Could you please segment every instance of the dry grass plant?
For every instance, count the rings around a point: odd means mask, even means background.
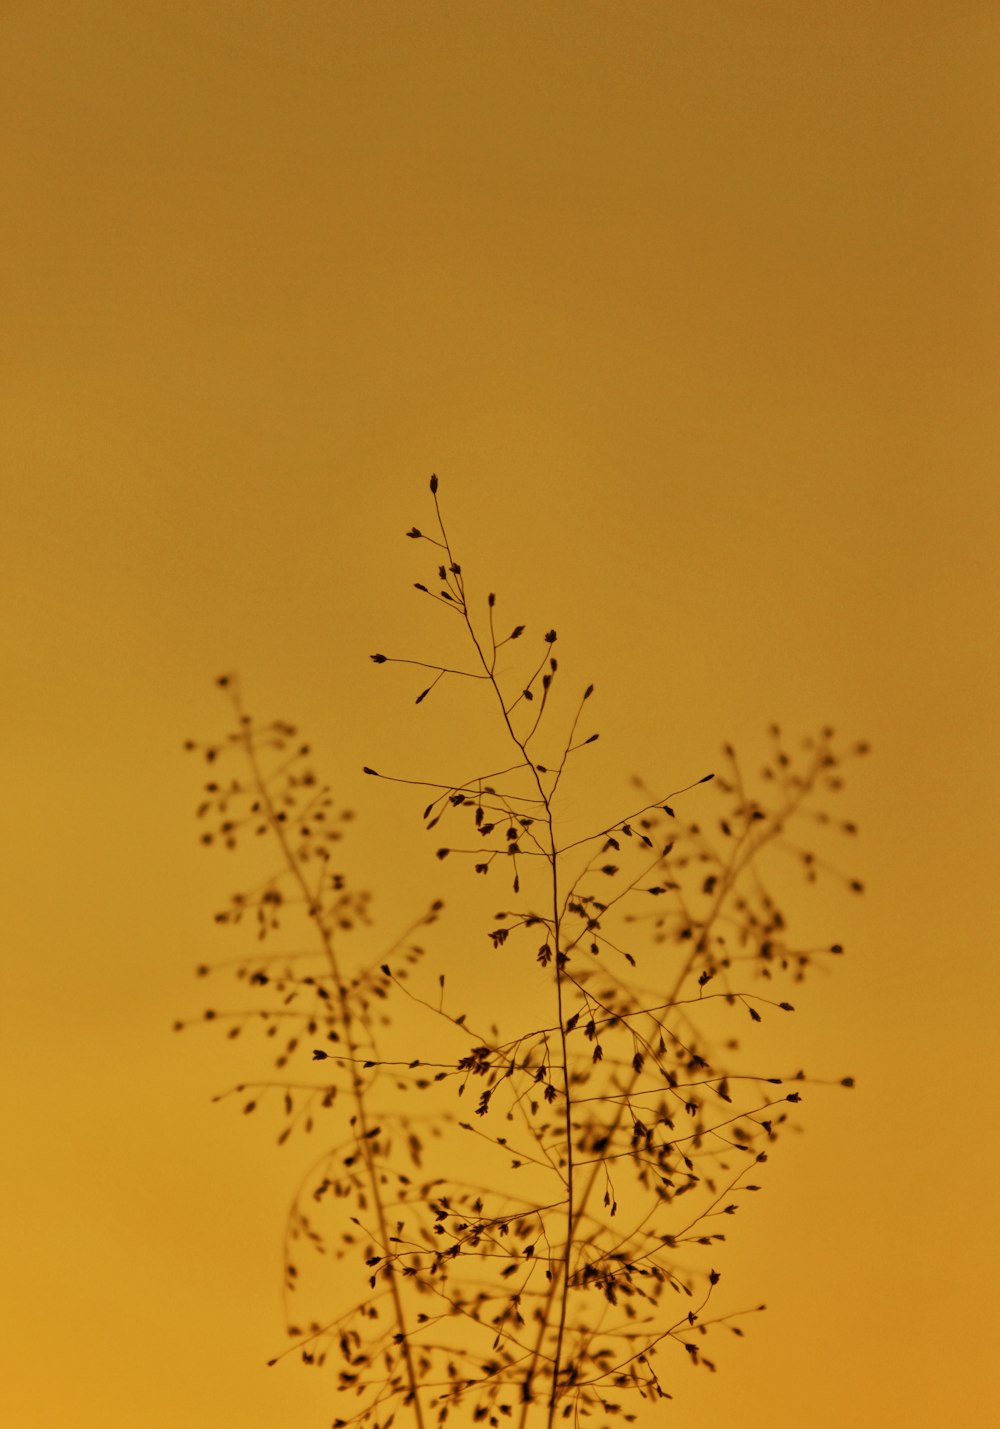
[[[276,1041],[275,1077],[237,1086],[246,1113],[270,1095],[284,1120],[279,1141],[322,1122],[327,1141],[301,1181],[286,1226],[285,1283],[290,1349],[309,1365],[336,1359],[338,1425],[513,1424],[519,1429],[635,1422],[638,1399],[667,1399],[678,1358],[713,1370],[709,1333],[742,1334],[740,1310],[715,1308],[727,1224],[750,1195],[810,1076],[761,1074],[759,1024],[793,1012],[789,989],[841,946],[798,947],[771,884],[776,849],[792,856],[809,883],[826,874],[858,893],[862,884],[829,868],[800,831],[824,825],[851,836],[854,825],[826,811],[843,786],[843,765],[867,746],[841,750],[829,728],[792,750],[772,726],[770,755],[753,790],[732,747],[724,746],[724,768],[665,794],[638,787],[634,809],[582,837],[563,834],[558,793],[598,736],[588,725],[592,684],[561,714],[555,629],[533,641],[525,624],[500,625],[495,595],[473,611],[431,479],[435,526],[406,533],[429,548],[433,570],[416,590],[460,627],[469,656],[464,665],[374,654],[376,664],[420,668],[426,675],[417,703],[451,680],[473,681],[482,690],[484,719],[509,751],[499,768],[431,781],[364,771],[420,790],[440,858],[467,860],[472,876],[503,883],[506,903],[476,936],[507,979],[534,963],[544,972],[548,1002],[502,1033],[445,1008],[444,976],[430,969],[417,934],[440,916],[438,900],[391,949],[346,964],[340,943],[368,921],[368,896],[350,891],[330,860],[344,823],[290,724],[255,725],[231,676],[220,681],[232,698],[236,727],[224,741],[198,748],[211,765],[239,757],[240,778],[213,773],[198,813],[210,825],[202,840],[232,846],[249,829],[270,842],[281,867],[217,916],[222,923],[254,922],[257,946],[227,965],[260,1004],[203,1015],[235,1036],[255,1021]],[[304,1322],[292,1312],[305,1248],[336,1257],[336,1314]],[[384,1051],[400,996],[444,1026],[401,1058]],[[452,1173],[456,1152],[429,1154],[413,1100],[455,1089],[452,1111],[431,1118],[479,1180]],[[291,911],[305,918],[308,947],[268,951]]]

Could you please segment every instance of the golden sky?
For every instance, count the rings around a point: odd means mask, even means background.
[[[711,767],[725,738],[756,758],[771,720],[798,734],[828,722],[875,748],[842,798],[863,834],[844,856],[869,893],[802,900],[823,942],[839,936],[849,955],[803,994],[786,1056],[859,1081],[855,1094],[811,1093],[802,1137],[778,1148],[764,1193],[732,1231],[725,1272],[734,1303],[769,1302],[710,1377],[676,1365],[675,1420],[774,1429],[984,1424],[995,1401],[996,1154],[990,1133],[996,1072],[996,614],[1000,15],[986,0],[775,0],[765,3],[226,0],[10,0],[4,9],[2,550],[7,944],[4,1026],[5,1420],[21,1429],[320,1425],[335,1413],[330,1378],[263,1362],[281,1346],[278,1235],[301,1154],[209,1098],[245,1075],[247,1048],[170,1024],[204,1004],[193,966],[228,953],[212,918],[242,875],[198,847],[192,812],[200,777],[179,746],[226,727],[213,676],[238,669],[254,713],[299,721],[340,797],[359,811],[352,867],[374,887],[387,942],[445,878],[411,800],[360,775],[363,763],[421,773],[457,739],[441,705],[411,710],[409,685],[366,660],[379,647],[420,654],[436,636],[407,587],[421,575],[403,531],[427,520],[427,476],[437,471],[464,568],[533,626],[558,625],[562,662],[595,685],[602,741],[568,813],[627,802],[633,773],[673,788]]]

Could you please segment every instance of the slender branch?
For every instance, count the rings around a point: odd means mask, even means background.
[[[238,689],[232,687],[232,697],[240,728],[244,736],[244,746],[265,816],[280,847],[290,873],[300,889],[317,932],[334,981],[343,1030],[350,1059],[360,1060],[360,1049],[354,1037],[353,1027],[354,1017],[340,970],[331,932],[325,920],[318,896],[309,886],[300,862],[288,839],[285,824],[274,805],[267,782],[263,777],[254,743],[250,735],[251,723],[243,709]],[[369,1124],[361,1077],[355,1069],[351,1077],[351,1086],[357,1114],[359,1133],[358,1139],[370,1186],[383,1252],[388,1249],[390,1235],[386,1221],[380,1181],[375,1167],[371,1128]],[[388,1261],[386,1268],[390,1294],[401,1340],[401,1348],[407,1379],[407,1401],[413,1406],[417,1429],[425,1429],[417,1370],[412,1354],[400,1289],[393,1265]]]

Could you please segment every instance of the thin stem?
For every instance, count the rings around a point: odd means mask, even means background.
[[[547,1422],[548,1429],[554,1424],[559,1394],[559,1380],[569,1298],[570,1270],[578,1220],[574,1204],[574,1169],[571,1080],[563,1006],[564,960],[560,941],[562,914],[559,896],[558,858],[551,793],[547,792],[527,747],[539,724],[549,686],[544,689],[540,708],[528,734],[522,739],[515,730],[511,718],[512,706],[507,706],[495,673],[495,659],[487,659],[470,617],[461,571],[454,559],[442,518],[435,485],[432,489],[439,528],[450,567],[456,578],[458,604],[485,673],[495,693],[507,731],[529,769],[545,811],[543,821],[548,831],[549,847],[545,854],[550,866],[551,882],[553,956],[564,1102],[566,1213],[566,1235],[561,1262],[553,1272],[553,1282],[558,1278],[561,1288]],[[532,1372],[530,1367],[524,1387],[525,1396],[529,1395]],[[541,1339],[533,1352],[532,1365],[541,1352]],[[547,1305],[544,1329],[548,1327],[550,1300]]]
[[[319,893],[311,889],[273,803],[254,745],[250,718],[244,713],[238,691],[232,690],[232,696],[238,719],[243,744],[265,816],[277,840],[289,871],[300,889],[315,927],[335,985],[348,1056],[355,1063],[361,1060],[360,1047],[353,1033],[354,1019],[346,987],[341,975],[331,933],[323,917]],[[374,1152],[360,1074],[356,1068],[351,1072],[351,1087],[357,1114],[359,1133],[358,1139],[365,1165],[377,1218],[382,1249],[387,1250],[390,1243],[380,1183],[374,1160]],[[417,1429],[425,1429],[416,1369],[413,1359],[399,1286],[391,1261],[386,1261],[385,1270],[399,1333],[408,1389],[407,1399],[413,1406]]]

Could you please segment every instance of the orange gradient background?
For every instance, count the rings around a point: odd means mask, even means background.
[[[276,1429],[327,1424],[336,1412],[332,1374],[264,1362],[284,1345],[279,1295],[281,1218],[308,1151],[209,1096],[262,1069],[252,1044],[170,1026],[206,1002],[192,968],[233,952],[211,917],[244,878],[238,858],[200,850],[192,814],[201,775],[180,744],[227,727],[213,676],[237,668],[254,714],[298,721],[339,797],[360,813],[344,863],[377,897],[369,955],[440,890],[458,927],[462,883],[420,831],[418,797],[361,777],[362,763],[433,779],[462,747],[444,690],[416,710],[405,675],[369,664],[372,650],[432,657],[437,626],[408,588],[424,569],[403,531],[428,522],[427,476],[438,472],[457,551],[471,579],[532,628],[559,627],[561,667],[594,683],[600,741],[567,794],[569,818],[620,813],[634,772],[667,789],[703,774],[728,738],[754,762],[771,719],[798,735],[827,722],[875,747],[840,802],[863,832],[842,859],[870,892],[852,901],[832,885],[791,901],[804,926],[849,954],[803,992],[770,1060],[859,1081],[854,1094],[812,1089],[802,1110],[807,1134],[776,1149],[763,1193],[733,1222],[722,1268],[727,1305],[769,1303],[742,1340],[718,1344],[716,1377],[670,1360],[673,1398],[640,1421],[779,1429],[988,1424],[996,1406],[996,888],[998,209],[1000,13],[976,0],[729,3],[139,0],[12,0],[3,21],[3,467],[4,997],[4,1422],[20,1429]],[[489,953],[442,924],[442,956],[471,998],[488,991]]]

